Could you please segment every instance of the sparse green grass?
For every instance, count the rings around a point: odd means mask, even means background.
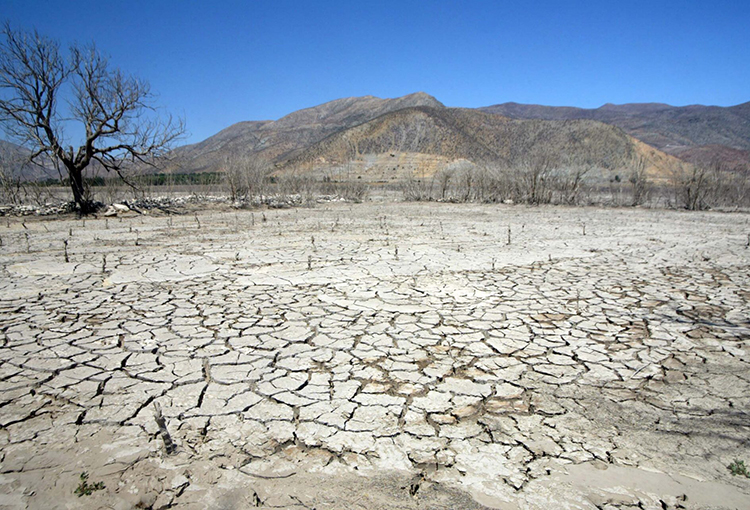
[[[747,468],[743,460],[736,459],[731,463],[727,467],[733,476],[740,475],[745,477],[750,478],[750,473]]]
[[[89,474],[86,472],[82,472],[80,476],[80,481],[78,486],[74,492],[78,497],[85,496],[83,495],[89,496],[95,491],[99,490],[103,490],[105,488],[104,483],[100,481],[92,484],[88,484]]]

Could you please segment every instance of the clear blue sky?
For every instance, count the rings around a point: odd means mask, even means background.
[[[418,91],[427,92],[449,106],[477,107],[510,101],[595,108],[605,103],[658,102],[680,105],[700,103],[726,106],[750,101],[750,1],[625,1],[454,1],[226,1],[0,0],[0,18],[16,28],[35,29],[64,43],[93,41],[120,68],[148,80],[163,106],[186,119],[189,136],[186,142],[197,142],[240,120],[277,119],[290,112],[342,97],[368,95],[395,97]]]

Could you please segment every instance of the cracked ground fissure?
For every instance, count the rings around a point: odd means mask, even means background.
[[[199,217],[138,216],[112,220],[73,220],[9,222],[2,233],[0,291],[0,508],[37,508],[72,496],[80,471],[105,480],[106,489],[89,496],[105,505],[197,506],[229,500],[270,507],[407,507],[427,502],[434,506],[617,508],[698,508],[749,503],[748,487],[724,468],[734,457],[750,459],[748,443],[750,306],[746,215],[658,211],[407,204],[333,204],[310,210],[267,211],[268,221],[256,224],[247,213],[206,212]],[[178,453],[168,456],[154,413],[157,404]],[[611,479],[580,483],[575,475],[590,465]],[[659,489],[638,480],[642,472],[670,478]],[[348,486],[380,495],[369,503]],[[507,245],[507,225],[512,225],[513,240]],[[64,239],[70,263],[61,259]],[[317,486],[324,478],[329,495]]]

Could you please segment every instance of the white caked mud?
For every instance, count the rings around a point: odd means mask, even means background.
[[[136,215],[95,219],[7,220],[0,227],[0,508],[576,508],[750,508],[750,480],[726,468],[737,459],[750,463],[750,247],[750,215],[738,213],[693,213],[660,210],[370,203],[321,205],[310,209],[207,212],[174,216]],[[176,452],[169,454],[156,417],[157,404]],[[91,494],[75,494],[83,484]]]

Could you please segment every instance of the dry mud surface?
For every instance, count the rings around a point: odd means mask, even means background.
[[[749,426],[750,255],[748,215],[628,209],[613,210],[463,205],[366,203],[321,205],[312,209],[257,211],[209,211],[192,215],[46,220],[3,219],[0,228],[0,508],[408,508],[609,509],[750,508],[750,479],[731,475],[726,466],[736,458],[750,463]],[[154,415],[158,403],[177,450],[169,456]],[[87,496],[74,495],[83,471],[106,487]]]

